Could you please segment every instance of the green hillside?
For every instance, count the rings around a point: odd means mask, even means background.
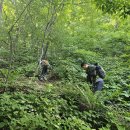
[[[0,0],[0,112],[0,130],[130,130],[130,15],[130,2],[127,0]],[[106,75],[102,91],[92,92],[92,85],[86,81],[86,73],[81,67],[81,62],[85,62],[91,64],[97,63],[104,68]],[[39,63],[41,59],[47,59],[51,66],[47,75],[47,80],[41,81],[37,77],[42,71]]]

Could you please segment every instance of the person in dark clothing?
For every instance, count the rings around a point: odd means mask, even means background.
[[[48,67],[49,69],[50,65],[48,61],[49,60],[41,60],[40,65],[41,63],[41,69],[40,80],[43,81],[43,80],[47,80],[46,76],[48,72]]]
[[[93,92],[100,91],[102,90],[104,83],[103,78],[99,77],[98,73],[97,72],[97,66],[93,65],[90,65],[86,63],[81,63],[81,67],[85,70],[86,70],[87,78],[87,82],[91,83],[93,87],[93,89],[92,87]]]

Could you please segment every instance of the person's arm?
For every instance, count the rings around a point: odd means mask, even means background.
[[[91,76],[87,74],[87,82],[92,83],[92,81]]]

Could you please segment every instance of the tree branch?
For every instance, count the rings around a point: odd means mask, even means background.
[[[20,19],[23,14],[27,8],[33,1],[34,0],[30,0],[23,10],[20,14],[19,16],[14,23],[10,28],[8,33],[10,33],[13,29],[15,25]]]

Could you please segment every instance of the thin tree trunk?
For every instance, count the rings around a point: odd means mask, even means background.
[[[0,22],[2,22],[2,14],[3,4],[4,0],[1,0],[0,3]]]
[[[12,69],[12,63],[13,63],[13,41],[12,41],[12,36],[11,36],[11,33],[13,31],[14,27],[16,24],[21,18],[23,14],[29,5],[31,4],[34,0],[31,0],[27,4],[21,13],[20,13],[19,17],[16,20],[10,28],[8,32],[8,36],[9,36],[9,42],[10,44],[9,44],[9,47],[10,48],[9,51],[10,51],[9,64],[11,65],[9,66],[8,73],[6,77],[6,81],[5,81],[6,84],[8,82],[8,78],[9,78],[11,72],[11,69]],[[3,0],[2,0],[3,1]],[[2,3],[3,3],[3,2]]]
[[[59,7],[55,6],[50,7],[52,8],[49,7],[47,18],[49,18],[50,13],[51,11],[51,17],[48,21],[48,22],[45,27],[44,32],[43,41],[41,54],[40,57],[39,62],[42,58],[46,57],[46,55],[49,45],[49,43],[46,43],[45,52],[44,51],[44,45],[43,44],[45,44],[45,41],[47,37],[48,37],[52,30],[51,29],[55,22],[57,18],[57,12],[62,10],[64,6],[64,0],[62,0],[60,4],[57,6]]]
[[[46,55],[46,54],[48,50],[49,44],[49,42],[46,43],[46,40],[50,34],[52,30],[52,26],[54,25],[57,18],[57,12],[62,10],[64,5],[64,0],[62,0],[62,1],[59,6],[54,5],[54,7],[52,2],[50,5],[51,7],[48,8],[48,13],[47,17],[48,21],[44,29],[43,41],[41,50],[41,54],[39,58],[39,62],[37,66],[35,71],[35,75],[36,75],[40,66],[40,61],[47,56]],[[49,15],[51,15],[50,18],[49,20]]]

